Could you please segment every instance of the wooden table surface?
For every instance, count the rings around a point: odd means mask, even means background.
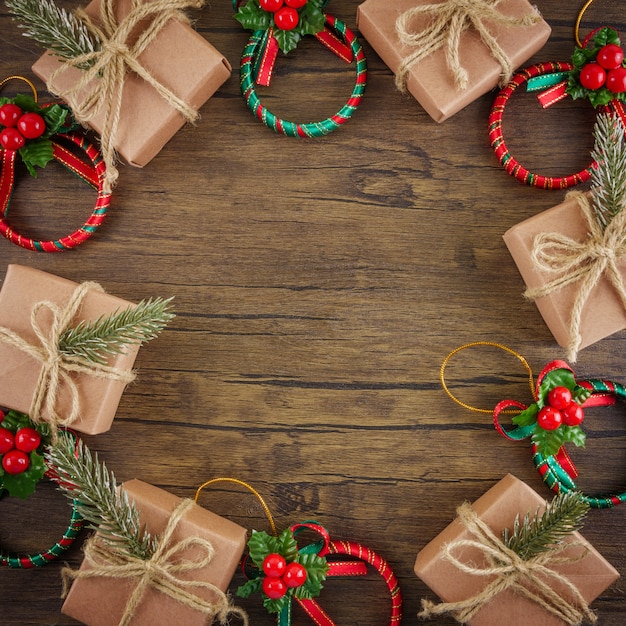
[[[548,499],[552,495],[534,469],[527,444],[507,441],[493,430],[490,416],[461,408],[444,395],[437,376],[444,357],[458,345],[476,341],[500,342],[525,356],[537,374],[549,360],[565,357],[532,302],[522,299],[523,282],[501,238],[507,228],[562,201],[565,192],[524,187],[500,169],[489,145],[486,123],[494,94],[485,95],[441,125],[433,122],[414,99],[395,90],[392,74],[365,40],[369,83],[362,106],[343,128],[323,139],[301,140],[276,135],[252,117],[239,93],[238,59],[248,36],[232,18],[231,2],[219,1],[193,13],[196,28],[236,66],[231,77],[201,109],[202,120],[181,130],[144,170],[123,165],[109,214],[101,230],[79,249],[59,254],[34,253],[0,240],[0,279],[9,263],[28,265],[77,281],[95,280],[111,293],[132,301],[153,296],[174,297],[177,317],[159,338],[142,348],[137,361],[138,379],[124,393],[111,431],[84,439],[123,481],[137,477],[180,496],[192,496],[199,483],[215,477],[234,477],[251,483],[265,497],[281,529],[301,520],[316,519],[335,537],[364,543],[386,557],[401,582],[405,624],[416,624],[420,598],[435,596],[412,572],[416,553],[453,519],[457,505],[474,500],[510,471]],[[540,112],[530,96],[518,96],[507,114],[507,134],[519,160],[553,176],[581,169],[589,160],[594,112],[579,102]],[[310,39],[278,64],[273,86],[263,94],[270,109],[288,119],[319,119],[337,110],[351,88],[354,72]],[[11,210],[12,225],[42,239],[62,235],[81,224],[93,205],[93,192],[55,165],[42,172],[36,181],[21,171]],[[490,408],[503,398],[530,401],[525,372],[516,358],[494,348],[465,350],[451,362],[446,376],[453,391],[468,404]],[[0,624],[76,624],[61,613],[61,562],[36,571],[0,570]],[[45,484],[27,501],[3,497],[0,519],[1,547],[32,551],[52,543],[64,530],[70,509],[50,483]],[[596,409],[588,421],[588,449],[573,451],[587,492],[625,488],[626,430],[619,409]],[[385,625],[390,603],[380,577],[328,582],[320,601],[339,624]],[[622,574],[626,576],[626,507],[590,513],[583,533]],[[573,28],[580,2],[539,0],[538,6],[553,29],[549,41],[532,61],[569,60],[574,47]],[[575,367],[578,375],[626,381],[623,368],[626,336],[622,331],[583,350]],[[204,493],[200,504],[249,528],[269,528],[253,495],[225,484]],[[18,73],[33,78],[30,67],[41,52],[36,43],[21,36],[3,5],[0,9],[0,77]],[[624,583],[617,581],[593,603],[603,626],[626,622]],[[584,31],[607,23],[626,33],[626,16],[620,3],[595,3],[584,18]],[[354,29],[358,0],[335,1],[328,9]],[[255,625],[274,623],[256,599],[241,601]],[[65,560],[78,567],[82,556],[78,541]],[[293,626],[312,623],[296,610]],[[245,580],[238,571],[230,590]],[[18,86],[12,83],[2,93],[13,95]]]

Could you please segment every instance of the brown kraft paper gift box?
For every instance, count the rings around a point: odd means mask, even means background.
[[[0,293],[0,326],[8,328],[33,345],[41,346],[32,327],[30,317],[33,306],[40,301],[48,301],[64,307],[77,286],[75,282],[35,269],[18,265],[9,265]],[[72,425],[73,429],[88,434],[97,434],[107,431],[111,426],[122,394],[126,385],[120,381],[100,379],[83,374],[73,374],[79,392],[80,415]],[[41,367],[33,357],[16,347],[0,342],[0,406],[28,413]],[[70,326],[75,326],[82,320],[94,320],[103,315],[108,315],[119,309],[123,310],[135,305],[125,300],[105,293],[90,290],[83,301],[79,316]],[[130,371],[138,353],[138,345],[130,345],[125,354],[116,355],[110,359],[108,365]],[[70,405],[69,394],[62,383],[57,403],[57,411],[62,417]],[[37,319],[47,331],[51,322],[48,310],[41,310]]]
[[[457,518],[418,553],[414,568],[415,573],[445,602],[453,602],[476,596],[494,577],[478,576],[462,572],[451,563],[441,558],[441,550],[444,545],[469,538],[469,533]],[[486,523],[498,537],[505,527],[512,531],[515,518],[518,514],[521,521],[529,511],[532,516],[537,509],[544,510],[546,502],[533,489],[509,473],[471,505],[482,521]],[[619,574],[580,533],[575,532],[566,540],[584,545],[587,551],[581,559],[575,560],[582,552],[579,544],[569,556],[567,549],[559,553],[559,557],[573,556],[572,562],[549,565],[550,569],[565,575],[579,590],[586,602],[590,603],[618,578]],[[563,622],[543,609],[537,604],[508,589],[500,594],[482,608],[469,623],[473,626],[527,626],[534,623],[543,626],[562,626]],[[476,548],[464,547],[455,552],[464,563],[481,564],[485,559]],[[554,590],[559,583],[552,581]]]
[[[143,67],[147,69],[156,80],[171,90],[196,110],[200,108],[230,76],[231,66],[221,53],[191,27],[173,19],[168,22],[155,39],[138,58]],[[184,117],[165,101],[154,88],[132,72],[128,72],[124,83],[121,115],[114,147],[130,164],[143,167],[158,154],[164,146],[185,123]],[[58,57],[46,53],[36,61],[32,68],[34,73],[46,82],[62,64]],[[68,68],[54,79],[54,92],[69,88],[78,82],[82,71],[72,68]],[[116,16],[120,19],[127,15],[130,9],[131,0],[117,0],[116,5]],[[101,135],[105,113],[102,108],[88,124]],[[97,21],[100,8],[100,0],[94,0],[84,10],[93,19]]]
[[[461,66],[469,73],[469,86],[463,91],[456,86],[451,72],[446,63],[444,47],[438,50],[417,64],[410,70],[407,81],[407,89],[435,121],[442,122],[497,86],[501,78],[501,67],[481,40],[479,33],[470,26],[461,36],[459,52]],[[411,48],[400,43],[395,27],[397,17],[413,7],[428,3],[421,0],[367,0],[358,7],[357,22],[359,30],[389,68],[396,73],[403,59],[412,52]],[[531,26],[519,27],[508,27],[484,21],[512,63],[513,67],[518,68],[543,47],[552,31],[550,27],[543,19]],[[520,17],[532,11],[532,5],[525,0],[504,0],[495,7],[506,16]],[[431,20],[431,15],[422,15],[411,21],[416,33],[420,32]]]
[[[209,565],[201,569],[180,573],[180,579],[209,582],[226,592],[243,553],[246,543],[246,529],[195,504],[178,523],[171,540],[172,545],[188,537],[200,537],[210,542],[215,550],[215,555]],[[119,622],[134,586],[132,580],[95,577],[75,580],[62,607],[63,613],[90,626],[116,626]],[[133,626],[168,626],[178,624],[186,626],[204,626],[207,622],[206,616],[192,608],[187,607],[151,588],[147,588],[132,619]],[[123,484],[124,489],[139,511],[141,524],[145,526],[148,533],[160,535],[165,528],[170,516],[181,500],[173,494],[139,480],[134,479]],[[187,590],[210,602],[214,596],[212,590],[189,586]],[[177,555],[176,559],[195,559],[198,546],[189,548]],[[80,570],[91,567],[84,560]]]
[[[534,269],[531,256],[535,237],[542,233],[558,232],[578,241],[584,241],[588,235],[588,227],[576,198],[569,198],[564,202],[524,221],[512,227],[504,234],[503,239],[509,250],[528,289],[534,289],[542,286],[557,276]],[[582,339],[581,349],[626,327],[626,314],[614,289],[606,278],[602,276],[586,301],[582,313],[580,332]],[[570,315],[580,283],[575,282],[545,296],[536,299],[535,304],[560,347],[567,347],[569,340]],[[626,281],[626,262],[619,262],[620,270]]]

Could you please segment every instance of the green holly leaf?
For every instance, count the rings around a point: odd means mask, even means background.
[[[596,52],[588,48],[576,48],[572,56],[572,64],[579,70],[588,62],[595,58]]]
[[[265,595],[263,603],[266,610],[270,613],[281,613],[290,603],[292,594],[288,592],[288,593],[278,599],[272,599],[266,596]]]
[[[528,426],[536,422],[539,409],[538,405],[535,402],[526,409],[512,418],[512,422],[516,425],[520,427]]]
[[[261,591],[262,587],[262,579],[263,578],[259,577],[248,580],[245,584],[240,586],[236,591],[236,595],[240,597],[246,598],[253,594]]]
[[[539,451],[545,456],[552,456],[558,453],[558,451],[564,442],[564,434],[563,427],[560,427],[554,430],[546,430],[542,428],[537,428],[532,436],[532,441],[536,444]]]
[[[46,124],[46,130],[42,136],[42,138],[48,138],[60,132],[65,132],[68,128],[66,123],[68,117],[69,111],[66,107],[56,104],[51,106],[43,108],[40,112],[43,117]]]
[[[249,0],[247,4],[239,8],[234,17],[245,29],[255,31],[266,30],[270,27],[272,19],[269,13],[262,9],[258,3],[258,0]]]
[[[5,471],[1,477],[0,488],[7,490],[10,496],[15,496],[24,499],[34,492],[37,484],[43,477],[46,471],[46,467],[43,459],[44,458],[34,451],[30,453],[30,463],[29,467],[26,471],[19,474],[10,474]]]
[[[286,31],[276,28],[274,31],[274,35],[282,52],[288,54],[292,50],[296,48],[298,43],[301,39],[300,33],[295,29]]]
[[[309,0],[302,9],[299,15],[298,29],[302,36],[307,35],[315,35],[324,29],[325,23],[325,17],[322,9],[323,3],[320,1]]]
[[[596,51],[605,45],[609,44],[613,44],[620,45],[620,39],[618,33],[613,29],[609,27],[603,27],[595,35],[593,40]]]
[[[540,409],[544,406],[547,395],[551,389],[560,386],[565,387],[571,391],[573,391],[577,385],[573,372],[571,370],[563,368],[558,368],[547,373],[544,377],[540,385],[539,390],[538,404]]]
[[[589,99],[594,108],[601,106],[606,105],[613,100],[619,99],[621,94],[617,94],[612,92],[604,86],[596,90],[587,90]]]
[[[32,177],[37,178],[35,166],[44,167],[53,159],[53,149],[52,142],[48,139],[27,142],[18,152]]]
[[[578,447],[585,447],[586,441],[586,435],[583,429],[579,426],[568,426],[564,425],[559,428],[562,429],[562,434],[563,442],[569,442],[573,444]]]
[[[262,568],[263,560],[267,555],[276,551],[277,545],[276,538],[269,535],[264,531],[257,531],[253,530],[250,538],[248,544],[250,558],[256,566],[260,569]]]
[[[316,554],[300,554],[297,561],[304,566],[307,571],[307,578],[305,582],[302,586],[295,588],[294,595],[301,599],[309,599],[318,596],[323,588],[322,584],[326,577],[329,567],[326,559]]]
[[[15,98],[12,101],[25,112],[39,112],[40,107],[38,105],[35,101],[33,97],[25,94],[17,94]]]
[[[577,384],[572,393],[572,399],[579,404],[583,405],[586,401],[592,394],[592,390],[581,386]]]

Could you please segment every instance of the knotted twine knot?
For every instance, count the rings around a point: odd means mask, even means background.
[[[103,577],[115,579],[137,579],[137,584],[129,598],[118,626],[127,626],[131,621],[141,602],[144,595],[149,588],[153,589],[184,606],[200,612],[208,618],[216,618],[223,624],[227,624],[230,616],[237,616],[248,626],[247,614],[240,608],[232,605],[225,593],[216,586],[206,581],[182,579],[180,575],[207,567],[215,556],[215,550],[208,540],[196,536],[188,537],[170,546],[174,531],[186,513],[195,503],[190,499],[183,499],[172,513],[151,557],[143,559],[106,546],[94,536],[87,541],[84,547],[85,558],[90,564],[90,569],[73,570],[69,568],[62,569],[63,585],[63,598],[67,595],[71,580]],[[189,591],[190,587],[210,590],[214,599],[210,601],[202,598]],[[199,552],[196,558],[190,559],[175,559],[191,547]]]
[[[175,19],[188,24],[188,19],[182,11],[187,8],[201,8],[206,0],[133,0],[129,14],[118,23],[114,13],[115,0],[102,0],[99,19],[100,25],[96,25],[83,9],[77,9],[74,14],[84,23],[88,30],[101,44],[98,50],[63,60],[63,65],[51,75],[47,83],[48,90],[67,101],[86,88],[87,94],[81,103],[72,107],[76,120],[84,125],[104,107],[105,114],[101,135],[101,149],[106,168],[104,191],[109,194],[119,175],[115,165],[116,156],[114,146],[121,114],[123,86],[127,72],[132,71],[153,87],[162,98],[188,121],[195,121],[199,113],[160,82],[139,62],[138,57],[154,40],[170,19]],[[82,69],[82,77],[73,87],[66,89],[54,88],[54,80],[69,67]],[[129,40],[134,31],[144,20],[149,21],[135,43],[129,46]]]
[[[453,75],[455,84],[459,90],[467,89],[469,80],[467,71],[461,66],[459,55],[459,46],[462,33],[472,25],[478,32],[482,40],[501,67],[501,84],[506,84],[510,79],[514,70],[511,61],[485,25],[485,19],[508,27],[530,26],[540,21],[541,17],[536,8],[530,13],[518,18],[506,16],[495,8],[501,0],[445,0],[440,3],[412,7],[399,16],[396,21],[396,32],[402,45],[416,49],[403,59],[395,79],[396,86],[405,93],[408,75],[413,66],[439,49],[445,46],[445,56],[447,64]],[[414,32],[410,25],[413,18],[424,14],[433,14],[433,18],[428,26],[420,32]]]
[[[122,382],[128,384],[135,378],[135,374],[131,371],[92,362],[80,357],[65,353],[60,351],[60,341],[63,334],[69,327],[89,291],[104,292],[103,288],[95,282],[86,282],[77,286],[64,309],[49,301],[41,301],[35,304],[31,310],[30,323],[40,345],[32,344],[9,328],[0,327],[0,342],[16,348],[27,354],[42,365],[35,387],[28,416],[35,423],[48,423],[54,440],[58,426],[70,426],[78,417],[80,412],[78,389],[71,375],[73,373],[85,374],[93,377]],[[70,393],[71,407],[65,418],[57,413],[56,406],[61,387]],[[52,315],[52,323],[47,333],[38,320],[40,312],[46,308]]]
[[[524,295],[533,300],[555,292],[572,283],[580,282],[570,316],[568,351],[568,359],[574,363],[582,341],[580,329],[583,308],[592,291],[602,276],[606,277],[617,293],[622,306],[626,310],[626,289],[617,263],[626,253],[626,210],[620,211],[604,229],[595,217],[588,196],[578,191],[568,193],[568,198],[572,197],[577,200],[589,230],[587,239],[579,241],[559,233],[541,233],[534,239],[531,258],[536,269],[546,273],[559,273],[558,277],[541,287],[527,290]]]
[[[568,578],[552,569],[551,565],[580,561],[586,554],[586,548],[579,557],[558,557],[558,553],[568,547],[579,545],[574,543],[557,545],[545,552],[525,560],[504,544],[478,516],[468,502],[459,507],[457,511],[460,521],[474,539],[460,540],[446,545],[443,550],[443,557],[464,573],[476,576],[496,576],[479,593],[467,599],[455,602],[435,604],[428,600],[422,600],[422,611],[417,615],[423,618],[450,613],[461,623],[467,623],[488,603],[501,593],[510,589],[526,598],[571,626],[579,625],[585,619],[594,624],[598,620],[580,592]],[[453,555],[454,550],[463,548],[477,549],[483,554],[487,562],[486,566],[465,563]],[[555,581],[567,590],[572,601],[568,603],[562,591],[552,588]]]

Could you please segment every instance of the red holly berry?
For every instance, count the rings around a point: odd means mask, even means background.
[[[27,139],[35,139],[41,136],[46,131],[46,125],[42,116],[37,113],[29,112],[20,117],[17,123],[17,127],[22,134]]]
[[[27,454],[22,451],[14,449],[5,454],[2,459],[2,466],[7,473],[13,475],[20,474],[27,470],[30,464],[30,460]]]
[[[286,560],[282,555],[275,553],[271,553],[265,557],[262,567],[263,570],[266,575],[271,578],[280,578],[286,570]]]
[[[15,447],[23,452],[28,453],[38,448],[41,442],[41,435],[33,428],[25,427],[18,430],[15,436]]]
[[[606,87],[613,93],[621,93],[626,92],[626,68],[622,67],[618,67],[618,68],[610,70],[607,75],[606,82]]]
[[[584,419],[584,410],[582,406],[576,402],[572,402],[568,407],[561,411],[563,423],[568,426],[577,426],[581,424]]]
[[[25,138],[15,127],[8,127],[0,131],[0,144],[5,149],[15,151],[21,149],[25,144]]]
[[[604,69],[596,63],[589,63],[584,65],[580,72],[580,82],[583,87],[587,89],[594,90],[598,89],[603,86],[607,78],[607,75]]]
[[[298,25],[299,17],[297,10],[289,6],[284,6],[274,13],[274,22],[279,29],[286,31],[293,30]]]
[[[262,589],[265,594],[271,599],[279,599],[283,597],[287,591],[287,586],[285,582],[280,578],[270,577],[265,577],[262,582]]]
[[[294,588],[302,586],[305,582],[307,578],[307,572],[305,568],[302,564],[295,562],[290,562],[287,566],[282,578],[287,587]]]
[[[572,393],[568,388],[561,386],[557,386],[549,391],[547,398],[549,405],[559,410],[564,409],[572,403]]]
[[[599,65],[608,70],[614,69],[620,67],[624,59],[624,53],[622,48],[616,44],[607,44],[599,50],[596,57],[596,61]]]
[[[283,6],[283,0],[259,0],[260,7],[264,10],[270,12],[275,12]]]
[[[538,412],[537,422],[540,427],[546,430],[554,430],[560,426],[562,422],[562,416],[560,411],[551,406],[545,406]]]
[[[12,432],[5,428],[0,427],[0,454],[3,454],[13,449],[14,447],[14,436]]]
[[[6,103],[0,107],[0,123],[6,127],[12,127],[16,125],[18,120],[22,114],[22,109],[18,106],[13,103]]]
[[[307,3],[307,0],[285,0],[285,4],[288,6],[296,9],[301,8]]]

